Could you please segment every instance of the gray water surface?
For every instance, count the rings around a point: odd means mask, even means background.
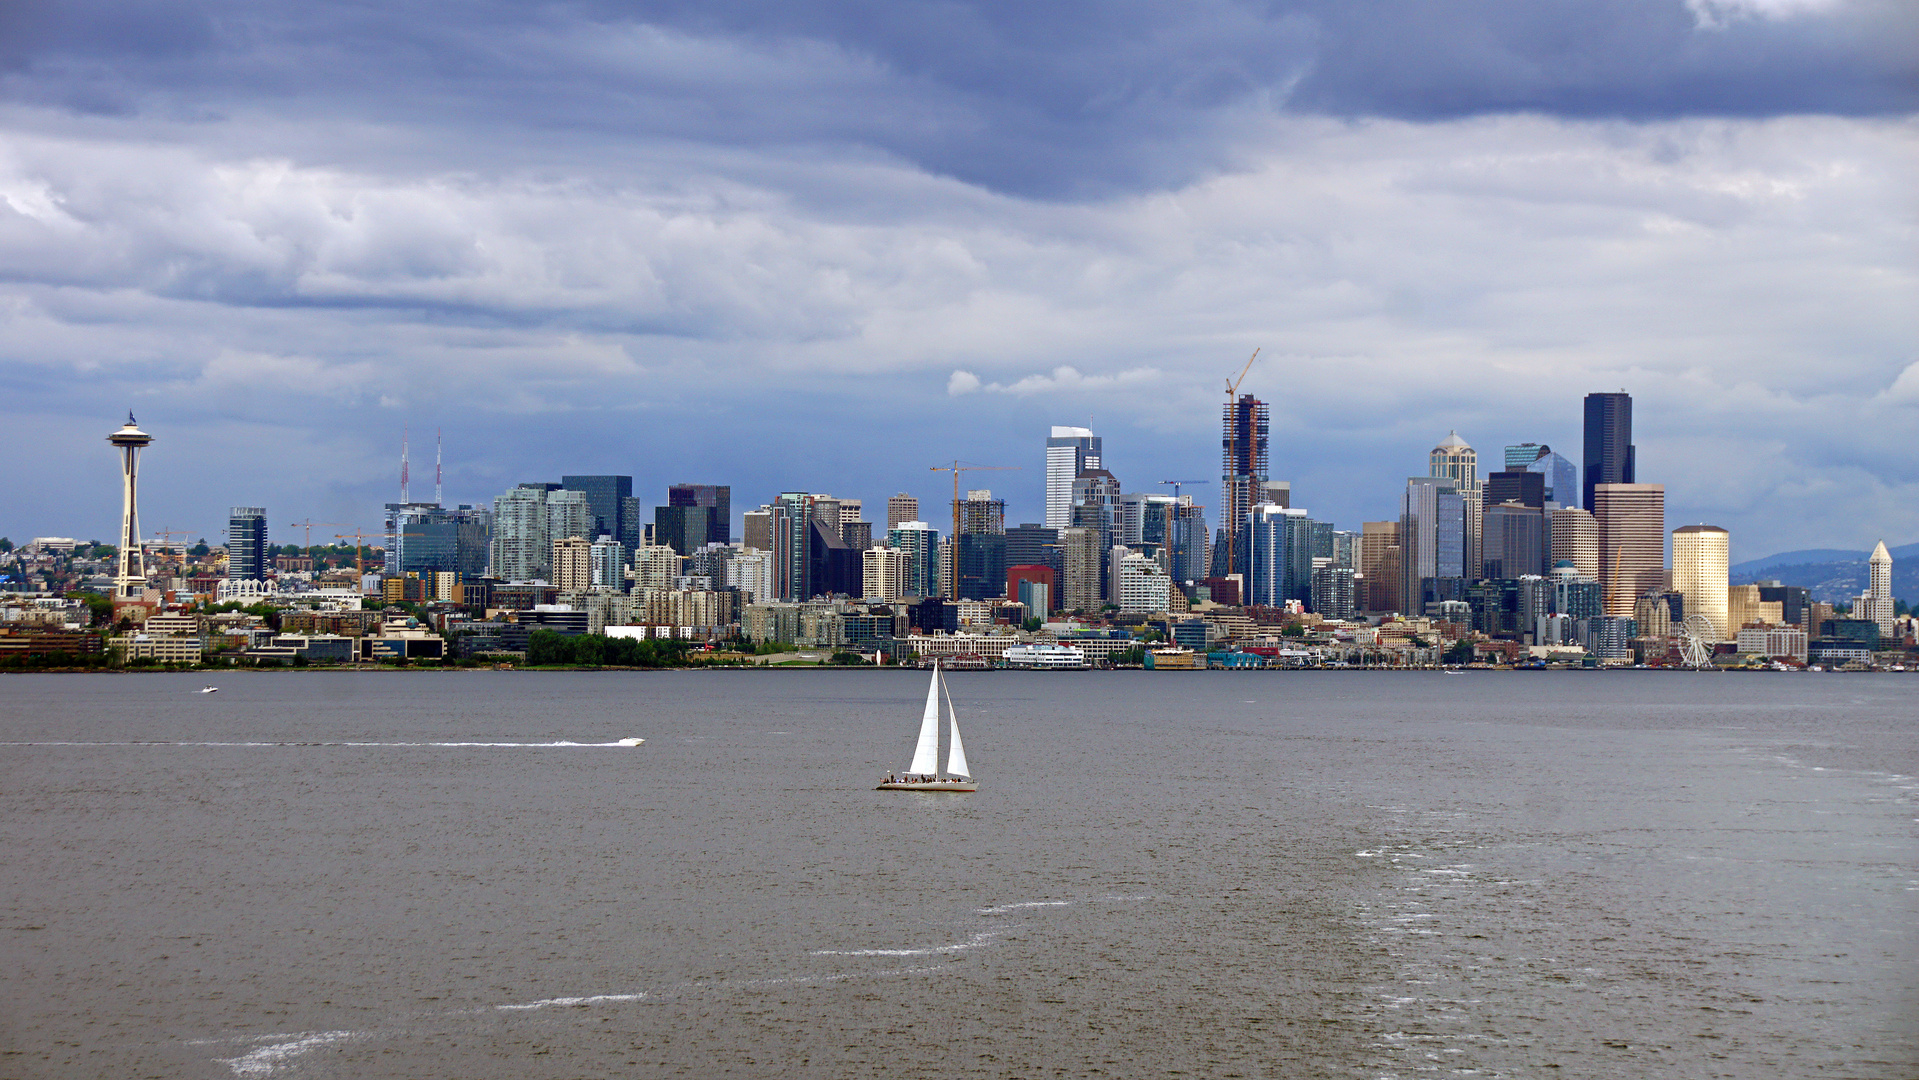
[[[963,673],[950,676],[980,792],[936,796],[870,790],[909,757],[925,676],[907,672],[239,673],[200,696],[204,676],[5,676],[0,693],[0,1075],[28,1077],[532,1077],[661,1076],[1912,1077],[1919,1074],[1919,733],[1913,677],[1831,675],[1228,673]]]

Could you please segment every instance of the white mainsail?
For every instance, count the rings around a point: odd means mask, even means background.
[[[939,672],[936,664],[932,678],[915,750],[908,773],[929,775],[937,773],[939,710]]]
[[[953,706],[949,687],[946,691],[947,708],[950,719],[950,742],[948,754],[948,772],[957,776],[970,776],[970,772],[965,756],[957,721],[957,713]]]

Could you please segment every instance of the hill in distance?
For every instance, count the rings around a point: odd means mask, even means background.
[[[1869,550],[1808,549],[1781,553],[1737,564],[1730,568],[1730,583],[1736,585],[1776,579],[1783,584],[1809,588],[1815,600],[1831,603],[1855,598],[1867,588]],[[1911,604],[1919,597],[1919,543],[1887,548],[1893,559],[1892,595]]]

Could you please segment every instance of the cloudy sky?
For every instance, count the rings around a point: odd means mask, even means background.
[[[412,3],[18,0],[0,5],[0,403],[9,481],[0,487],[0,533],[112,539],[118,515],[117,465],[103,438],[131,407],[156,440],[144,466],[143,525],[215,535],[230,504],[266,504],[278,542],[303,518],[376,526],[410,428],[415,496],[430,495],[434,432],[444,432],[448,501],[487,501],[511,484],[574,472],[627,472],[650,501],[671,481],[731,483],[736,508],[797,488],[866,499],[951,490],[928,466],[954,458],[1024,470],[974,477],[1009,500],[1009,520],[1039,518],[1046,426],[1092,425],[1127,490],[1218,474],[1221,390],[1255,347],[1263,350],[1244,387],[1274,401],[1273,471],[1317,517],[1348,527],[1393,514],[1399,488],[1451,428],[1496,461],[1504,443],[1546,441],[1576,459],[1583,394],[1624,388],[1634,394],[1640,480],[1667,484],[1670,525],[1706,520],[1732,529],[1735,560],[1791,548],[1919,541],[1919,49],[1919,7],[1906,0],[1194,0],[1188,3],[759,2]]]

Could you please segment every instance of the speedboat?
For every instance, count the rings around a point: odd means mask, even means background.
[[[196,692],[203,694],[209,694],[218,692],[219,688],[217,686],[207,685]]]

